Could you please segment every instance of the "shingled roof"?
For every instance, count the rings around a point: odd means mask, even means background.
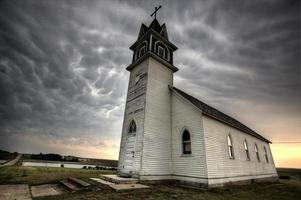
[[[266,142],[271,143],[269,140],[260,135],[243,124],[235,119],[212,107],[203,102],[175,87],[170,86],[171,89],[175,91],[190,102],[195,106],[201,110],[203,114],[215,119],[230,126],[248,134]]]

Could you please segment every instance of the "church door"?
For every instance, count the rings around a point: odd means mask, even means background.
[[[125,155],[124,172],[129,175],[130,175],[133,173],[134,163],[135,154],[136,138],[136,125],[135,121],[132,121],[130,124],[127,136],[126,144]]]
[[[126,148],[125,155],[125,170],[124,168],[125,173],[129,174],[130,176],[133,172],[133,168],[135,155],[135,153],[136,135],[128,135],[127,138]]]

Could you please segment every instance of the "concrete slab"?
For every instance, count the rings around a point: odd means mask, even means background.
[[[59,195],[65,192],[60,188],[58,184],[43,184],[45,185],[32,186],[31,188],[31,192],[33,197],[50,196],[55,195]]]
[[[73,177],[69,177],[68,179],[83,187],[87,187],[91,185],[90,184],[80,179]]]
[[[138,183],[138,179],[134,178],[127,178],[118,176],[114,174],[112,175],[102,175],[101,178],[107,181],[112,182],[119,184],[133,184]]]
[[[104,180],[99,178],[89,178],[92,180],[98,182],[102,184],[109,185],[116,184],[108,181],[106,181]]]
[[[0,200],[30,200],[32,199],[30,193],[29,186],[25,184],[19,184],[15,185],[0,185]]]
[[[81,189],[78,187],[78,186],[71,182],[67,180],[63,180],[59,182],[61,183],[61,184],[69,190],[72,191],[76,191]]]
[[[111,184],[113,185],[108,185],[116,191],[123,191],[130,190],[139,189],[148,188],[150,187],[145,185],[139,184]]]

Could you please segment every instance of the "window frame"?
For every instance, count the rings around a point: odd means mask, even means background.
[[[158,45],[157,54],[164,59],[166,59],[165,52],[165,50],[162,46]],[[162,51],[163,55],[160,55],[159,51],[160,53],[160,49]]]
[[[269,160],[267,151],[265,145],[264,147],[265,159],[268,164],[269,162]]]
[[[256,156],[258,162],[260,162],[260,158],[257,144],[255,142],[254,149]]]
[[[137,125],[135,121],[136,120],[131,120],[131,122],[129,124],[127,134],[129,136],[136,136],[137,129]]]
[[[233,142],[231,134],[229,133],[227,136],[227,147],[229,159],[235,159],[234,152]]]
[[[184,129],[183,133],[182,131],[181,140],[182,149],[181,153],[182,151],[182,156],[191,156],[192,154],[192,146],[191,137],[191,133],[186,129]],[[190,151],[185,151],[185,147],[187,144],[190,145]],[[184,134],[187,133],[189,137],[189,140],[184,140]]]
[[[142,57],[145,53],[146,51],[146,45],[144,45],[140,47],[139,50],[138,58]],[[143,50],[143,53],[140,52]]]
[[[250,155],[247,141],[245,138],[243,145],[244,145],[244,149],[246,154],[246,160],[248,161],[252,160],[250,158]]]
[[[171,54],[169,49],[164,42],[163,42],[159,40],[157,40],[156,42],[155,40],[154,47],[154,53],[160,57],[161,57],[158,52],[158,48],[160,47],[164,49],[164,53],[165,53],[163,57],[162,58],[168,61],[169,62],[170,62],[172,55],[169,54]]]

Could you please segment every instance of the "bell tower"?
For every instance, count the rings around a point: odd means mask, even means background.
[[[177,71],[177,67],[173,66],[173,52],[178,48],[169,41],[167,30],[165,24],[161,25],[155,17],[149,26],[142,24],[138,35],[137,41],[129,48],[133,51],[132,63],[126,69],[130,72],[130,76],[125,107],[124,118],[118,165],[118,173],[120,176],[143,177],[143,176],[171,174],[171,93],[168,86],[173,84],[173,73]],[[160,7],[154,12],[156,13]]]
[[[139,33],[137,41],[129,48],[133,51],[133,57],[131,65],[127,67],[127,70],[130,70],[136,65],[145,59],[146,57],[151,56],[163,63],[173,71],[175,72],[179,69],[173,66],[173,52],[178,48],[169,41],[166,26],[166,24],[160,25],[157,19],[154,19],[148,28],[145,24],[142,24]]]

